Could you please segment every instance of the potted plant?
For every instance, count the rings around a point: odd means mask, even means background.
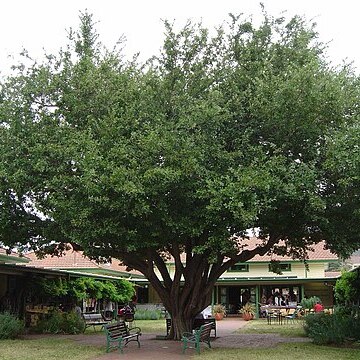
[[[213,306],[213,310],[212,311],[216,320],[222,320],[226,313],[226,307],[221,304],[217,304]]]
[[[239,310],[239,313],[242,314],[243,319],[247,321],[253,319],[256,313],[256,309],[254,305],[248,302]]]

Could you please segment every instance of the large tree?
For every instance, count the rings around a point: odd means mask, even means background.
[[[315,29],[299,16],[288,20],[264,15],[262,23],[256,27],[250,19],[232,16],[229,22],[212,33],[200,25],[188,24],[177,33],[171,24],[165,22],[165,40],[160,54],[142,65],[136,59],[127,62],[117,51],[106,51],[99,45],[90,14],[81,14],[80,32],[70,34],[69,46],[56,56],[47,56],[47,62],[26,67],[19,66],[16,73],[3,82],[0,97],[0,209],[0,241],[7,246],[29,247],[38,252],[60,252],[64,243],[78,244],[90,257],[101,259],[117,258],[130,268],[141,271],[156,290],[173,319],[172,335],[176,338],[189,329],[196,314],[209,304],[216,280],[232,265],[271,252],[303,258],[309,245],[325,239],[329,248],[346,253],[358,247],[360,243],[353,231],[344,227],[341,235],[335,230],[345,216],[348,224],[359,220],[358,210],[351,208],[345,215],[337,204],[346,193],[338,191],[328,139],[359,121],[359,83],[349,67],[333,68],[326,62],[323,45],[318,43]],[[247,247],[248,229],[254,229],[261,240],[256,248]],[[175,273],[171,277],[166,262],[171,257],[175,264]]]

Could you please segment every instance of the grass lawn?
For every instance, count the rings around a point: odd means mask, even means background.
[[[161,319],[159,320],[135,320],[135,326],[140,327],[142,331],[142,333],[156,334],[161,335],[166,335],[166,321],[165,319]]]
[[[295,321],[295,323],[286,323],[282,325],[274,324],[268,325],[266,319],[258,319],[256,320],[252,320],[248,322],[246,326],[238,330],[237,333],[243,333],[252,334],[250,333],[258,334],[271,333],[278,334],[282,336],[293,337],[305,337],[305,332],[303,328],[303,321]]]
[[[104,354],[104,347],[101,348],[96,346],[81,345],[71,340],[58,338],[51,338],[11,340],[0,340],[0,360],[44,360],[55,359],[78,360],[89,360]]]
[[[203,360],[234,360],[240,358],[244,360],[266,360],[270,359],[283,360],[301,360],[305,359],[318,360],[327,360],[334,358],[344,360],[355,360],[360,359],[360,349],[343,348],[339,348],[327,346],[321,346],[310,343],[302,343],[284,343],[272,348],[224,349],[213,349],[209,350],[204,347],[200,356],[194,356],[194,359]],[[266,320],[262,319],[249,321],[244,328],[240,328],[236,333],[255,334],[260,334],[271,333],[286,337],[305,337],[302,321],[280,325],[276,324],[268,325]]]
[[[290,343],[288,344],[282,344],[274,348],[221,349],[202,350],[200,356],[195,355],[191,358],[199,360],[236,360],[240,359],[245,360],[267,360],[271,359],[282,360],[301,360],[305,359],[316,360],[327,360],[331,359],[352,360],[356,360],[360,359],[360,349],[339,348],[320,346],[309,343]]]
[[[360,359],[360,348],[339,348],[327,346],[320,346],[308,342],[304,343],[295,343],[281,344],[273,348],[252,348],[230,349],[208,349],[202,346],[201,355],[194,355],[191,359],[198,360],[236,360],[240,359],[247,360],[266,360],[270,359],[283,360],[301,360],[305,359],[318,360],[328,360],[332,358],[344,360],[356,360]],[[9,340],[0,340],[0,360],[47,360],[51,359],[82,360],[90,360],[95,358],[100,355],[104,355],[105,346],[87,345],[83,345],[69,339],[60,337],[48,337],[33,339]],[[293,324],[279,325],[267,325],[267,322],[262,320],[254,320],[247,323],[246,326],[238,331],[240,333],[277,333],[284,336],[290,336],[295,337],[304,335],[301,322]],[[165,319],[160,320],[136,320],[135,325],[140,327],[143,333],[149,333],[162,335],[166,333]],[[87,329],[85,334],[89,336],[103,333],[99,328],[94,333],[93,329]],[[179,343],[179,354],[182,349]]]
[[[140,327],[142,331],[142,333],[152,334],[165,335],[166,333],[166,323],[165,319],[160,319],[162,320],[135,320],[132,324],[133,327]],[[100,326],[95,326],[95,332],[93,327],[89,327],[85,330],[85,334],[88,335],[92,335],[96,334],[103,333],[103,331]]]
[[[100,347],[93,345],[83,345],[69,339],[60,337],[48,337],[33,339],[0,340],[0,360],[47,360],[51,359],[81,360],[90,360],[100,355],[104,355],[105,346]],[[165,318],[161,320],[136,320],[134,325],[140,327],[143,333],[149,333],[162,335],[166,334]],[[91,336],[104,333],[98,325],[95,330],[91,327],[86,330],[85,335]]]

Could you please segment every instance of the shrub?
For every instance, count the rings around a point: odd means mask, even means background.
[[[43,333],[53,333],[51,334],[61,333],[63,318],[62,312],[58,311],[54,311],[51,315],[39,321],[36,330]]]
[[[313,308],[316,303],[321,301],[319,297],[315,296],[311,296],[313,297],[307,298],[302,299],[301,303],[299,304],[301,305],[303,309],[313,309]]]
[[[16,317],[7,312],[3,313],[0,313],[0,339],[12,339],[17,337],[23,333],[24,329],[24,322],[20,320]]]
[[[55,334],[60,333],[73,334],[77,334],[83,332],[85,327],[85,324],[82,318],[75,312],[64,313],[59,311],[54,311],[51,316],[47,318],[40,321],[37,327],[37,330],[43,333],[50,333]]]
[[[348,340],[360,340],[360,319],[356,319],[353,317],[339,312],[331,315],[319,313],[317,314],[311,314],[305,317],[305,331],[308,336],[313,339],[314,343],[319,344],[341,344]]]
[[[146,310],[137,310],[135,313],[135,320],[158,320],[162,318],[163,317],[161,311],[159,310],[148,310],[144,309]]]
[[[62,329],[64,333],[71,334],[75,334],[82,333],[85,329],[85,323],[83,319],[79,316],[79,314],[74,311],[70,311],[72,312],[66,313],[64,314],[63,329]]]

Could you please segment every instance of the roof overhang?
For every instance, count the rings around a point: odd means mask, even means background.
[[[14,256],[10,255],[0,254],[0,264],[3,263],[7,264],[22,263],[29,263],[30,261],[30,259],[24,257],[18,256]]]
[[[219,278],[216,283],[216,285],[260,285],[267,285],[272,283],[279,284],[293,284],[316,283],[335,283],[338,277],[332,278],[328,277],[316,278],[301,278],[294,276],[295,277],[288,276],[290,277],[251,277],[243,278],[237,277]]]
[[[27,274],[34,274],[51,276],[73,278],[85,277],[89,277],[101,280],[115,280],[124,279],[134,283],[142,282],[141,279],[132,279],[119,276],[111,276],[93,273],[77,271],[60,269],[54,269],[35,267],[21,265],[9,264],[0,264],[0,274],[12,275],[19,276],[24,276]]]

